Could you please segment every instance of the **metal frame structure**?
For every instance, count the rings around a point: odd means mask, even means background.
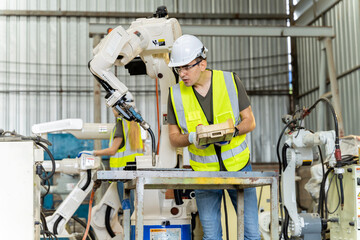
[[[244,223],[243,219],[244,215],[244,188],[255,187],[270,185],[271,199],[271,239],[278,239],[278,231],[279,227],[278,222],[278,175],[274,172],[198,172],[181,169],[167,170],[156,169],[152,171],[97,171],[97,179],[104,181],[125,181],[124,188],[124,198],[130,198],[130,189],[136,189],[135,208],[136,223],[135,232],[135,239],[143,239],[143,220],[144,198],[144,189],[238,189],[238,196],[237,207],[238,211],[237,218],[237,240],[244,240]],[[129,214],[124,214],[124,226],[125,240],[130,240],[130,218]]]

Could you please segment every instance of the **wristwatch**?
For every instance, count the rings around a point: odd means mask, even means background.
[[[239,131],[237,127],[235,127],[235,131],[234,132],[233,137],[235,137],[239,135]]]

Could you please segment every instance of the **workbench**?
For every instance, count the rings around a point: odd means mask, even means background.
[[[134,171],[97,171],[97,179],[104,181],[124,181],[125,196],[130,196],[130,189],[136,189],[135,207],[136,223],[135,232],[136,240],[143,239],[143,216],[142,216],[144,200],[144,189],[238,189],[237,216],[237,239],[241,240],[244,239],[244,226],[243,222],[244,206],[243,198],[244,194],[243,188],[256,187],[270,185],[271,204],[271,239],[275,240],[279,238],[278,229],[278,176],[276,172],[205,172],[193,171],[185,169],[157,169],[155,170],[146,169]],[[124,228],[125,240],[130,239],[130,214],[128,210],[128,214],[124,214]]]

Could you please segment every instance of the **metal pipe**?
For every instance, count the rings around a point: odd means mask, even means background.
[[[319,79],[319,96],[322,96],[324,93],[325,95],[326,87],[326,68],[325,61],[326,53],[324,47],[324,45],[321,41],[321,53],[320,60]],[[319,107],[318,105],[317,118],[317,131],[321,131],[324,130],[324,126],[325,112],[324,103],[320,103]]]
[[[36,10],[38,11],[30,10],[0,10],[0,15],[5,16],[20,16],[43,17],[85,17],[90,18],[94,17],[111,18],[144,18],[153,16],[153,12],[117,12],[83,11],[46,11]],[[284,20],[289,19],[289,15],[285,14],[254,14],[228,13],[224,14],[208,13],[171,13],[168,15],[172,18],[183,19],[228,19],[232,20],[236,19],[251,20]]]
[[[333,54],[332,43],[332,39],[328,37],[323,40],[325,45],[326,51],[327,61],[329,74],[331,89],[333,101],[334,108],[337,116],[339,127],[339,137],[345,136],[344,135],[344,127],[341,109],[340,99],[339,92],[338,84],[336,74],[334,59]]]

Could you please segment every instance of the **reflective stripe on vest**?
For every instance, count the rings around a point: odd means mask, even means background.
[[[183,116],[184,114],[184,109],[181,95],[180,86],[179,84],[174,85],[176,86],[171,87],[172,91],[171,98],[174,105],[174,112],[179,126],[184,133],[187,134],[189,133],[188,130],[185,117]],[[177,116],[180,115],[180,117]]]
[[[240,116],[236,84],[232,73],[213,70],[212,76],[213,108],[214,124],[225,122],[230,117],[237,126],[241,121]],[[176,118],[181,131],[186,134],[195,131],[198,124],[209,125],[199,103],[198,102],[192,87],[186,87],[184,83],[180,83],[172,87],[170,92]],[[221,147],[221,153],[224,164],[229,171],[238,171],[247,164],[249,157],[249,150],[245,141],[246,134],[233,138],[229,144]],[[189,147],[190,159],[190,164],[195,171],[219,171],[218,159],[213,144],[205,149],[197,149],[192,143]]]
[[[115,168],[123,167],[126,166],[126,163],[135,161],[135,156],[139,156],[143,155],[143,153],[136,151],[132,151],[130,145],[130,141],[127,141],[129,137],[129,128],[130,122],[126,121],[128,120],[123,120],[122,124],[123,130],[123,136],[124,146],[117,151],[114,155],[110,157],[110,167]],[[110,137],[109,146],[110,147],[114,138],[114,135],[116,131],[116,124]],[[142,148],[142,140],[140,135],[139,139],[141,148]],[[118,122],[121,119],[117,119]],[[136,125],[140,128],[138,124]]]
[[[238,92],[236,86],[236,84],[234,88],[235,81],[234,83],[233,77],[231,72],[223,72],[226,86],[227,90],[230,100],[233,112],[235,119],[235,126],[239,124],[241,121],[239,109],[238,94]]]

